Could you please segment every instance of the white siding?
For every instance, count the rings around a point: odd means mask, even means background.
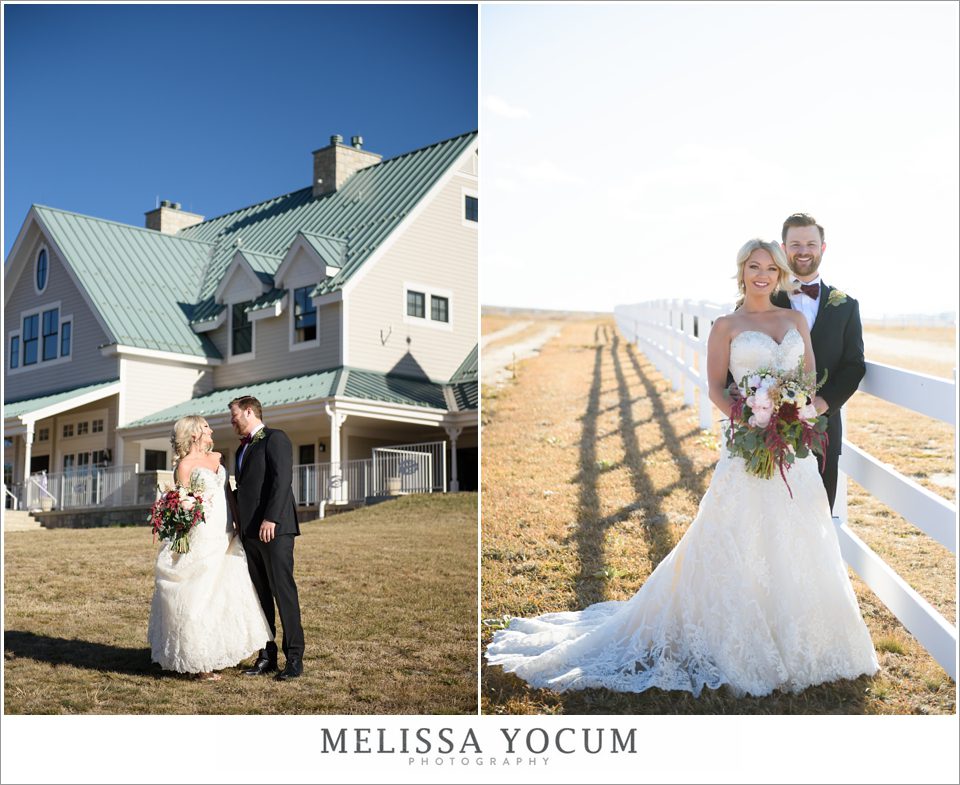
[[[214,368],[214,386],[219,389],[298,375],[335,367],[341,364],[340,343],[340,316],[341,308],[339,303],[318,307],[318,323],[319,347],[290,351],[292,291],[288,298],[287,307],[280,316],[254,321],[254,359],[231,363],[225,359],[223,364]],[[228,317],[223,326],[209,334],[223,357],[228,358]]]
[[[10,261],[10,270],[16,270],[22,264],[23,268],[16,281],[5,281],[14,286],[4,310],[4,333],[6,366],[4,400],[20,400],[45,393],[102,381],[119,376],[117,358],[102,356],[98,347],[110,341],[51,244],[47,242],[35,224],[28,232],[17,258]],[[9,373],[10,332],[21,330],[21,313],[59,301],[61,318],[72,315],[71,360],[46,366],[42,361],[18,373]],[[34,285],[36,257],[42,247],[46,247],[48,256],[48,282],[44,291],[38,295]],[[21,338],[21,370],[23,354]]]
[[[174,362],[142,358],[125,357],[120,362],[121,390],[118,416],[121,427],[139,418],[211,391],[213,387],[213,378],[210,369],[203,369]]]
[[[379,371],[403,371],[418,366],[432,379],[445,380],[451,376],[478,341],[477,228],[463,223],[463,190],[476,191],[476,179],[456,174],[415,219],[371,269],[359,273],[362,277],[348,296],[348,365]],[[422,283],[451,293],[450,307],[452,330],[405,323],[404,282]]]

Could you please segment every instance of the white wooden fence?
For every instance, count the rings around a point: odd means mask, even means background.
[[[956,554],[957,506],[941,498],[845,439],[839,466],[840,470],[834,516],[843,558],[955,681],[956,677],[957,627],[946,620],[848,527],[846,486],[848,475],[876,498]],[[615,307],[615,320],[625,339],[636,345],[671,383],[675,390],[682,392],[686,405],[698,402],[700,428],[711,429],[716,414],[708,395],[706,354],[707,340],[714,320],[732,310],[733,306],[683,300],[660,300]],[[956,387],[955,382],[868,361],[859,389],[888,402],[956,426]]]

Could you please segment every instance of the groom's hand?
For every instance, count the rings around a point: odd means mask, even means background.
[[[275,533],[276,523],[274,522],[264,520],[261,525],[259,532],[259,538],[262,542],[267,543],[271,542],[275,537]]]

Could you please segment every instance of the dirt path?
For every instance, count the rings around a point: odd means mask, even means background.
[[[537,355],[545,343],[560,333],[562,325],[557,323],[549,323],[540,330],[516,341],[497,345],[483,352],[481,359],[481,380],[483,384],[495,386],[501,385],[513,376],[513,364]],[[492,340],[496,336],[503,338],[504,334],[511,335],[526,329],[533,323],[521,322],[487,336]]]
[[[866,359],[871,360],[873,355],[881,355],[897,357],[922,359],[942,363],[956,363],[957,353],[955,348],[927,341],[903,339],[878,334],[865,330],[863,335]]]
[[[488,334],[481,337],[480,346],[482,350],[489,344],[500,340],[522,331],[533,323],[530,321],[520,321],[512,324],[504,328]]]

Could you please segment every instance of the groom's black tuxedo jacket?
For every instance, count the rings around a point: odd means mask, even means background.
[[[261,523],[265,520],[277,523],[276,536],[287,534],[300,535],[296,512],[296,505],[292,487],[292,444],[284,431],[263,427],[264,437],[247,445],[243,451],[242,461],[236,473],[238,517],[239,521],[238,528],[242,538],[258,538]]]
[[[830,293],[836,290],[822,283],[816,319],[811,332],[811,344],[814,352],[818,381],[827,370],[827,380],[818,393],[828,404],[828,454],[839,456],[841,451],[842,431],[840,413],[840,408],[856,391],[865,373],[865,368],[861,318],[857,301],[845,294],[845,301],[829,304]],[[777,306],[791,308],[787,293],[780,292],[772,300]]]

